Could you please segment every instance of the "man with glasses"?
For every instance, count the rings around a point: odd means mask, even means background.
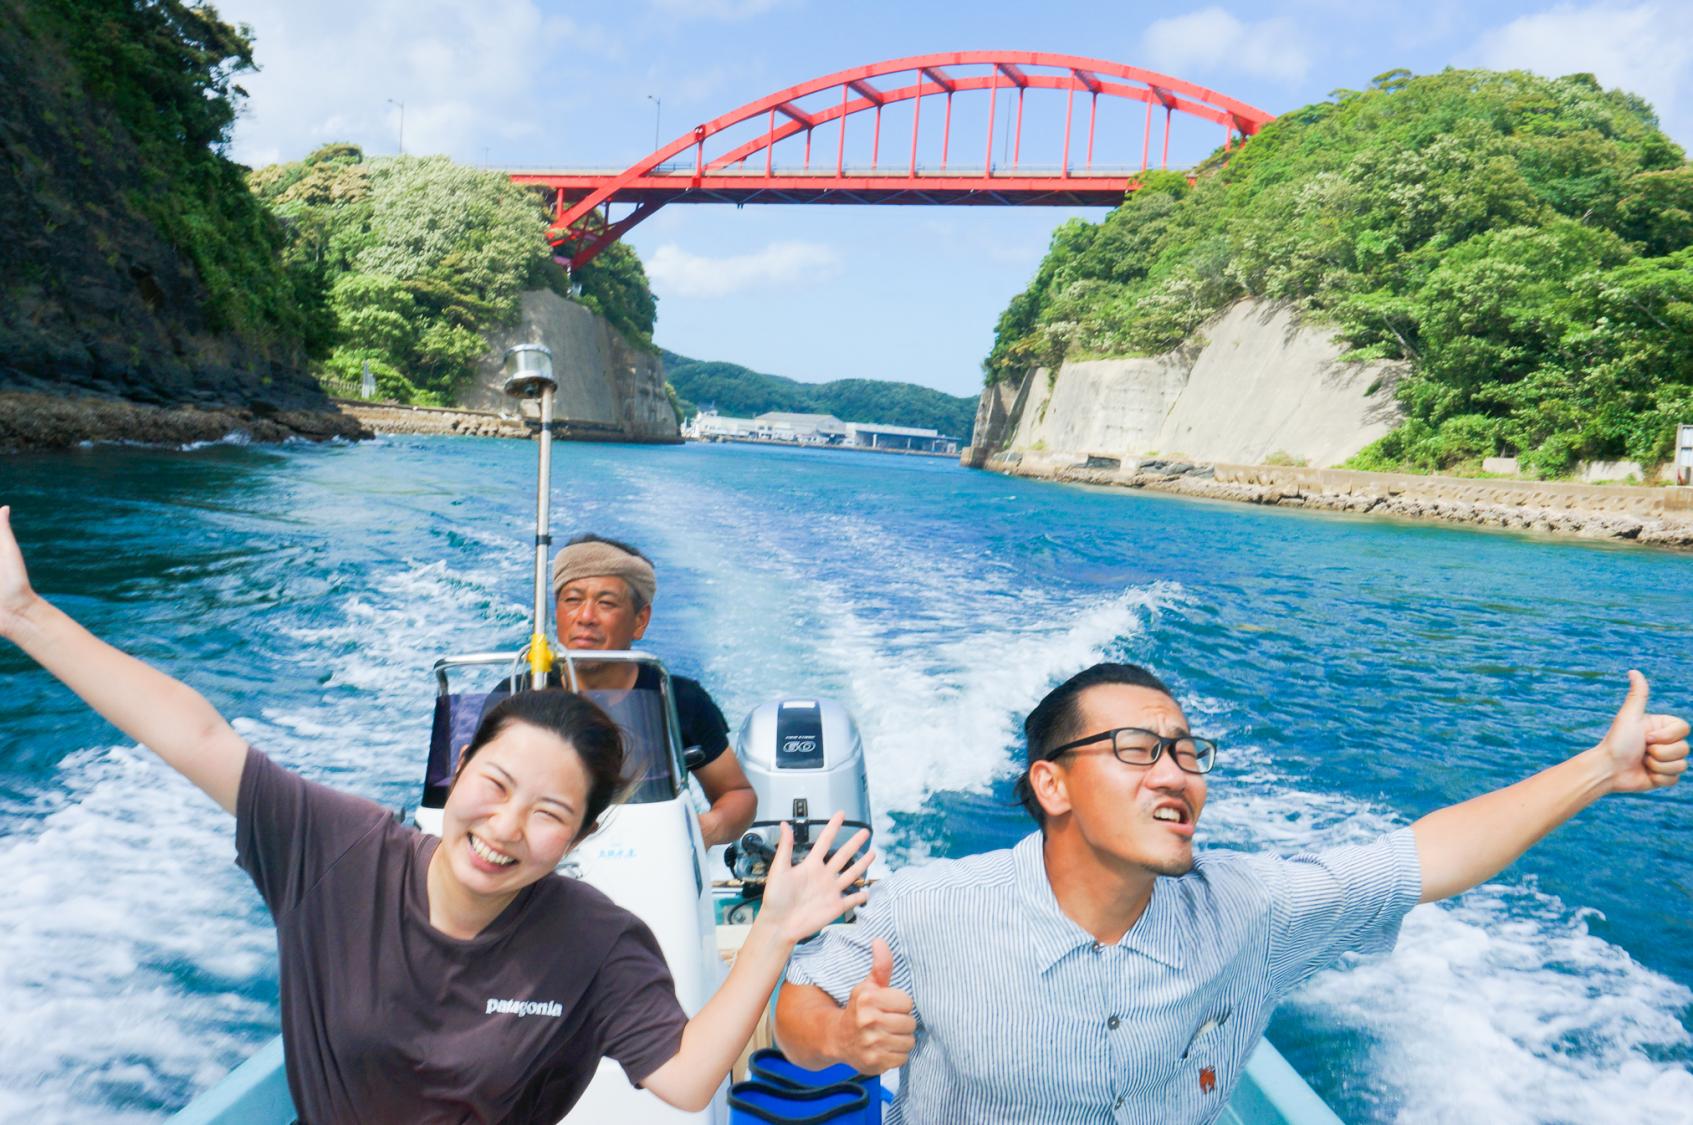
[[[1158,677],[1135,665],[1099,663],[1053,690],[1025,720],[1028,764],[1017,792],[1040,828],[1013,848],[901,871],[876,885],[855,926],[840,927],[795,953],[777,1004],[777,1039],[792,1060],[814,1068],[839,1060],[869,1074],[904,1067],[889,1122],[1205,1122],[1221,1115],[1280,998],[1347,952],[1387,951],[1411,906],[1457,894],[1497,874],[1553,828],[1605,793],[1642,791],[1674,784],[1686,767],[1688,723],[1672,716],[1646,714],[1646,680],[1633,671],[1628,698],[1600,744],[1519,784],[1436,812],[1371,843],[1285,859],[1232,853],[1194,854],[1193,839],[1217,753],[1214,742],[1191,734],[1183,711]]]

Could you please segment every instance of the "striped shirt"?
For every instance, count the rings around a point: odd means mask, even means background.
[[[872,938],[886,939],[894,954],[892,984],[912,995],[919,1030],[886,1121],[897,1123],[1166,1123],[1214,1121],[1224,1109],[1278,1001],[1296,985],[1347,953],[1391,950],[1403,917],[1420,898],[1421,878],[1413,835],[1405,828],[1372,843],[1286,859],[1225,853],[1200,856],[1188,876],[1158,879],[1143,915],[1116,945],[1102,946],[1061,911],[1045,874],[1040,832],[1009,849],[907,869],[878,884],[854,926],[838,927],[797,950],[786,975],[790,983],[816,985],[842,1004],[870,970]]]

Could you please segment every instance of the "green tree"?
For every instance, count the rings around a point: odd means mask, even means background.
[[[323,146],[301,161],[259,169],[249,176],[250,187],[283,221],[289,235],[282,259],[305,319],[309,347],[330,375],[343,387],[356,380],[368,362],[384,394],[407,401],[448,403],[487,348],[487,332],[517,320],[523,290],[546,287],[570,295],[544,236],[546,214],[537,197],[500,174],[461,166],[443,157],[365,159],[358,147],[340,142]],[[583,303],[609,315],[635,341],[649,346],[655,307],[638,260],[629,248],[617,244],[581,277]]]

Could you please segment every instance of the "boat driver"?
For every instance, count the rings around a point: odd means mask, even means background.
[[[632,545],[592,534],[577,535],[555,556],[552,573],[558,640],[573,653],[601,650],[627,650],[643,636],[650,622],[657,589],[656,573],[650,560]],[[756,815],[756,795],[729,746],[728,724],[712,697],[697,680],[672,674],[671,680],[683,747],[700,751],[690,768],[711,806],[700,815],[700,828],[707,847],[739,839]],[[579,684],[586,690],[658,690],[658,673],[651,665],[591,661],[574,659]],[[489,706],[503,696],[499,691],[489,698]]]
[[[1099,663],[1052,690],[1025,721],[1027,764],[1018,792],[1039,827],[1011,849],[905,869],[875,886],[854,927],[837,927],[795,953],[779,996],[776,1039],[791,1060],[811,1068],[842,1061],[867,1074],[904,1067],[888,1122],[1211,1122],[1221,1115],[1279,999],[1348,951],[1387,951],[1411,907],[1452,896],[1495,876],[1547,833],[1605,794],[1671,787],[1687,767],[1689,723],[1647,710],[1648,685],[1638,671],[1609,730],[1595,746],[1510,787],[1439,810],[1376,840],[1287,859],[1229,852],[1195,854],[1194,837],[1217,747],[1191,733],[1186,715],[1163,683],[1139,666]]]

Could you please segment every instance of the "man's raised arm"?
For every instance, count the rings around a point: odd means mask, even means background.
[[[1430,902],[1458,894],[1498,874],[1551,831],[1602,796],[1613,793],[1641,792],[1675,785],[1687,767],[1689,723],[1672,715],[1646,713],[1649,685],[1640,671],[1629,671],[1630,691],[1605,736],[1597,745],[1516,784],[1437,811],[1417,820],[1413,826],[1422,873],[1422,902]]]

